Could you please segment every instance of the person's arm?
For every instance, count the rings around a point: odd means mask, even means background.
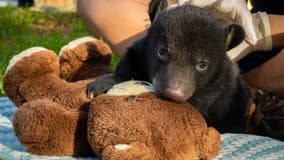
[[[101,38],[108,43],[113,51],[120,57],[126,52],[127,48],[131,46],[135,41],[143,37],[146,33],[146,29],[150,22],[148,15],[148,8],[149,0],[77,0],[77,10],[80,17],[89,32],[98,38]],[[168,0],[168,4],[172,4],[176,2],[175,0]]]
[[[81,19],[88,30],[92,34],[97,38],[101,38],[108,43],[113,51],[120,56],[121,56],[125,53],[127,48],[131,46],[135,40],[140,38],[144,36],[145,32],[146,26],[149,22],[145,21],[148,17],[147,10],[147,5],[144,4],[142,0],[136,1],[138,0],[77,0],[77,11]]]
[[[275,15],[269,14],[271,15],[268,15],[270,26],[271,36],[272,40],[272,44],[273,48],[284,48],[284,15]]]

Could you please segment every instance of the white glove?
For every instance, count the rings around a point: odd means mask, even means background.
[[[253,45],[257,42],[257,38],[253,25],[252,20],[252,16],[248,8],[247,9],[246,1],[244,0],[177,0],[178,5],[190,5],[208,9],[219,19],[219,18],[226,22],[227,23],[235,23],[241,25],[245,31],[246,35],[246,39],[249,43]]]
[[[232,49],[227,52],[227,54],[233,61],[237,61],[239,60],[250,53],[256,51],[262,51],[271,50],[272,48],[272,41],[271,37],[270,26],[267,14],[264,12],[260,12],[253,14],[253,25],[256,35],[257,39],[256,44],[252,45],[245,40],[240,43],[239,45]]]
[[[260,12],[253,14],[250,13],[246,5],[245,0],[177,0],[179,5],[191,5],[203,8],[209,9],[215,16],[217,18],[223,21],[228,24],[231,23],[236,23],[242,26],[245,31],[246,35],[246,39],[240,44],[236,47],[227,52],[228,56],[234,61],[238,61],[245,56],[254,51],[259,51],[263,50],[264,51],[272,49],[272,42],[271,37],[270,26],[267,14],[264,12]]]

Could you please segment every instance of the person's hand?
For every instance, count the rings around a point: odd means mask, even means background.
[[[177,0],[178,5],[190,5],[208,9],[219,19],[223,20],[227,23],[235,23],[241,25],[245,31],[246,35],[246,41],[252,45],[256,44],[257,40],[257,37],[253,26],[252,16],[248,8],[247,9],[246,1],[244,0]]]
[[[227,23],[235,23],[241,25],[244,30],[246,34],[246,38],[241,44],[227,52],[228,56],[234,61],[238,61],[239,60],[248,54],[254,51],[258,51],[262,50],[264,51],[272,49],[272,42],[271,37],[270,26],[267,14],[264,12],[260,12],[253,14],[251,14],[246,5],[245,0],[177,0],[179,5],[191,5],[203,8],[207,8],[214,14],[216,18],[221,20]]]
[[[255,44],[253,45],[249,43],[245,40],[243,41],[236,47],[227,52],[227,54],[233,61],[237,61],[239,60],[250,53],[256,51],[262,51],[271,50],[272,48],[272,41],[271,37],[270,26],[267,14],[264,12],[253,13],[253,26],[256,34],[257,40]]]

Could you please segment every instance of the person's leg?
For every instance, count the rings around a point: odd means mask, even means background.
[[[77,10],[80,17],[88,30],[99,39],[100,37],[109,44],[112,49],[117,55],[122,56],[125,52],[128,47],[133,44],[134,41],[140,38],[145,35],[145,31],[146,27],[150,22],[148,16],[148,6],[149,0],[78,0],[77,5]]]
[[[272,91],[278,94],[279,96],[284,97],[284,49],[282,49],[279,53],[269,60],[263,64],[248,72],[244,74],[243,75],[244,80],[250,85],[255,88],[258,88],[263,89],[267,91]]]

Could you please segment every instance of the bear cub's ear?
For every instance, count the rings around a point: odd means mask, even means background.
[[[235,47],[243,41],[245,37],[245,33],[243,29],[240,25],[234,24],[232,24],[225,27],[225,29],[226,46],[227,50],[229,50]]]
[[[150,21],[153,22],[158,14],[168,6],[167,0],[151,0],[149,4],[148,10],[149,18],[150,16]]]

